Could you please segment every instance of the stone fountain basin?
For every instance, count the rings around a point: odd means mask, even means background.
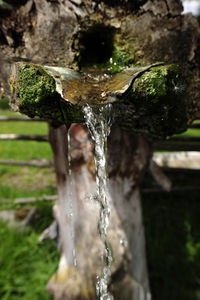
[[[127,130],[132,131],[155,138],[164,138],[175,133],[179,133],[187,129],[189,119],[187,112],[184,79],[180,67],[174,64],[155,63],[151,65],[128,68],[117,74],[108,74],[104,70],[97,71],[91,70],[87,72],[77,72],[68,68],[52,66],[44,66],[25,63],[21,62],[14,65],[11,77],[9,81],[11,89],[13,95],[11,103],[13,109],[32,117],[38,116],[52,121],[53,126],[58,126],[65,123],[69,128],[71,123],[84,123],[84,117],[82,107],[89,104],[95,110],[108,103],[112,103],[112,112],[113,126],[117,126]]]

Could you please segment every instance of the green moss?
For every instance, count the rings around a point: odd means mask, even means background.
[[[113,106],[116,125],[129,131],[132,130],[140,133],[162,138],[185,130],[187,126],[187,120],[184,90],[184,81],[182,77],[180,68],[176,65],[161,65],[152,66],[152,67],[138,76],[129,89]],[[65,123],[68,127],[72,122],[81,123],[85,122],[80,105],[73,105],[63,99],[56,91],[56,87],[54,79],[45,72],[41,67],[30,65],[25,65],[20,71],[19,85],[20,111],[32,117],[36,115],[40,117],[52,120],[55,126]],[[119,52],[115,52],[115,61],[119,59],[116,71],[125,67],[125,62],[131,61],[128,55],[123,57]],[[109,61],[113,63],[114,59]]]
[[[19,111],[31,117],[37,116],[48,119],[54,120],[57,122],[62,122],[62,114],[60,110],[59,101],[60,97],[56,91],[56,87],[54,79],[50,76],[39,66],[25,64],[19,72],[19,84],[18,91],[20,100],[19,107]]]
[[[39,66],[25,64],[19,72],[19,85],[18,89],[20,102],[19,105],[19,111],[31,117],[38,116],[52,121],[52,125],[56,127],[64,123],[68,126],[73,122],[77,122],[82,123],[84,119],[82,112],[79,106],[75,106],[62,99],[60,95],[56,91],[56,87],[55,80],[49,75]]]
[[[129,53],[125,51],[121,50],[117,49],[119,48],[114,48],[112,55],[112,56],[109,61],[108,68],[111,74],[117,73],[123,70],[127,67],[131,67],[130,66],[133,62],[133,61],[130,57]]]
[[[178,66],[172,65],[165,65],[163,66],[159,66],[151,68],[150,70],[143,73],[139,78],[135,80],[133,88],[133,92],[135,96],[135,99],[141,99],[141,97],[149,102],[154,103],[156,103],[161,97],[165,97],[168,93],[173,91],[173,95],[176,92],[175,89],[179,90],[180,86],[180,81],[179,83],[180,75],[180,70]]]
[[[140,84],[136,86],[134,86],[133,91],[135,92],[136,90],[145,94],[146,97],[151,98],[153,102],[157,102],[160,97],[165,96],[166,92],[166,78],[167,72],[166,68],[157,68],[155,71],[155,67],[153,71],[154,72],[146,72],[141,76],[140,80]],[[145,86],[145,90],[143,90],[143,86]]]
[[[71,124],[77,122],[75,123],[80,123],[80,124],[85,122],[84,119],[84,117],[82,109],[77,105],[73,105],[70,103],[66,103],[66,101],[62,99],[61,98],[60,105],[62,112],[62,114],[64,122],[67,127],[70,127]]]
[[[21,101],[22,106],[24,104],[23,103],[28,101],[31,103],[39,102],[56,93],[56,88],[54,79],[45,72],[41,67],[37,66],[29,65],[24,65],[20,71],[19,86],[19,94]]]
[[[132,92],[132,101],[134,101],[137,111],[140,111],[142,117],[140,123],[141,128],[147,129],[149,133],[162,136],[165,136],[184,131],[187,126],[187,121],[184,88],[184,81],[182,77],[180,68],[176,65],[165,65],[163,66],[152,67],[149,71],[145,72],[137,79],[135,81]]]
[[[133,61],[128,53],[124,51],[122,51],[116,48],[114,48],[112,52],[112,55],[106,62],[98,64],[93,64],[92,66],[87,65],[87,67],[91,67],[97,70],[101,70],[101,69],[105,70],[105,69],[111,74],[113,74],[118,73],[122,71],[126,68],[131,66],[133,63]]]
[[[128,92],[112,106],[115,106],[115,115],[118,124],[122,125],[124,130],[130,130],[130,127],[134,131],[143,135],[151,136],[157,138],[164,138],[175,133],[179,133],[186,130],[188,121],[187,116],[186,109],[184,85],[184,80],[182,77],[180,68],[175,65],[161,65],[157,66],[153,66],[147,71],[146,71],[136,78]]]

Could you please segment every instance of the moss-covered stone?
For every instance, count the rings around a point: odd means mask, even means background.
[[[80,120],[81,122],[80,110],[66,102],[61,97],[56,91],[56,86],[54,78],[46,73],[41,66],[25,64],[19,71],[18,92],[20,101],[19,102],[19,111],[31,117],[38,116],[52,121],[54,126],[57,126],[64,123],[69,126],[74,119]]]
[[[122,50],[115,48],[114,48],[111,56],[108,60],[103,63],[98,63],[90,65],[89,64],[82,67],[80,69],[84,71],[91,68],[95,70],[102,70],[107,72],[110,74],[115,74],[120,72],[126,68],[131,66],[133,64],[133,60],[130,57],[128,53]]]
[[[112,97],[116,97],[113,106],[113,124],[129,131],[133,131],[153,137],[162,138],[183,131],[187,128],[187,120],[184,89],[184,81],[182,77],[180,68],[176,65],[171,65],[156,64],[143,68],[129,69],[112,78],[108,78],[108,82],[105,86],[109,91],[109,83],[113,92],[109,92],[107,102],[112,101]],[[47,74],[42,67],[38,66],[25,64],[19,70],[18,90],[19,98],[19,110],[31,117],[37,116],[48,119],[53,121],[54,125],[65,124],[69,127],[71,123],[84,123],[84,118],[81,106],[86,104],[87,100],[76,102],[73,104],[68,101],[63,99],[58,92],[59,88],[57,88],[53,77]],[[98,87],[94,84],[94,94],[92,98],[95,99],[95,93],[102,95],[102,90],[104,84]],[[68,93],[74,80],[66,80],[66,98],[68,99]],[[80,84],[75,88],[82,89],[91,82]],[[93,83],[89,88],[93,89]],[[83,96],[81,90],[78,93]],[[105,95],[107,94],[107,90],[105,90]],[[65,82],[61,81],[64,86]],[[115,82],[116,86],[112,86]],[[102,105],[98,103],[95,105]]]
[[[18,92],[20,101],[19,104],[19,110],[24,113],[31,117],[38,116],[43,118],[52,119],[59,121],[62,119],[59,106],[59,102],[56,101],[59,97],[56,92],[56,88],[54,79],[50,76],[39,66],[25,64],[19,71]]]
[[[126,51],[121,50],[116,47],[115,47],[112,53],[112,56],[107,64],[108,71],[112,74],[118,73],[119,72],[123,70],[128,67],[129,67],[133,64],[133,60],[130,56],[128,52]]]
[[[147,132],[152,135],[163,137],[184,131],[187,127],[187,118],[185,98],[184,81],[180,67],[172,64],[173,65],[166,65],[156,66],[145,72],[141,76],[135,80],[131,91],[128,96],[130,101],[131,100],[135,108],[135,112],[139,112],[140,119],[136,122],[141,132]]]
[[[166,96],[168,93],[176,95],[182,89],[183,83],[181,76],[180,68],[176,65],[162,65],[160,66],[156,66],[145,72],[141,76],[135,80],[133,87],[134,99],[138,100],[139,99],[145,99],[150,104],[158,102],[160,98]]]
[[[22,67],[20,71],[19,84],[19,94],[21,101],[21,105],[22,105],[28,101],[30,103],[36,103],[44,100],[48,97],[54,95],[56,92],[56,88],[54,79],[50,76],[39,66],[29,65],[27,64]]]

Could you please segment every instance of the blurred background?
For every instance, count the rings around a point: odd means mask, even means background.
[[[56,180],[52,160],[53,160],[51,148],[47,141],[48,129],[48,123],[40,120],[32,122],[27,120],[25,116],[12,112],[9,107],[8,99],[2,98],[0,102],[0,299],[5,300],[41,300],[52,299],[45,289],[46,284],[51,276],[56,270],[59,258],[59,253],[53,240],[45,240],[41,243],[39,239],[42,233],[53,221],[52,207],[56,198]],[[173,184],[171,192],[163,191],[147,172],[142,187],[144,220],[147,243],[147,252],[152,293],[155,300],[191,300],[200,299],[200,224],[199,220],[200,204],[200,157],[200,122],[196,121],[193,127],[181,135],[177,136],[157,147],[155,157],[165,173]],[[200,0],[183,0],[184,13],[192,13],[200,21]],[[178,153],[184,149],[184,160]]]

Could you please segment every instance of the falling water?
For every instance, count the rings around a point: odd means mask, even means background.
[[[67,193],[68,195],[67,200],[68,204],[67,209],[67,217],[71,225],[70,230],[71,239],[72,243],[71,255],[73,260],[73,264],[75,268],[77,265],[76,251],[75,246],[75,241],[74,224],[74,210],[72,198],[72,194],[73,186],[72,178],[71,159],[71,143],[70,130],[68,130],[67,135],[68,153],[67,161],[68,163],[67,169],[68,171],[68,186],[67,184],[68,189]]]
[[[109,197],[107,189],[107,181],[106,162],[107,140],[108,134],[109,136],[112,121],[110,116],[112,107],[111,104],[107,104],[99,108],[93,109],[87,104],[83,109],[87,126],[90,132],[91,136],[95,143],[95,155],[96,173],[97,193],[96,198],[100,205],[100,213],[98,225],[99,233],[102,240],[105,246],[105,264],[102,275],[98,279],[96,286],[97,294],[100,298],[100,300],[113,300],[114,298],[108,291],[108,284],[110,279],[111,273],[111,267],[113,259],[112,255],[111,248],[107,239],[107,232],[109,224],[110,212],[110,204]]]

